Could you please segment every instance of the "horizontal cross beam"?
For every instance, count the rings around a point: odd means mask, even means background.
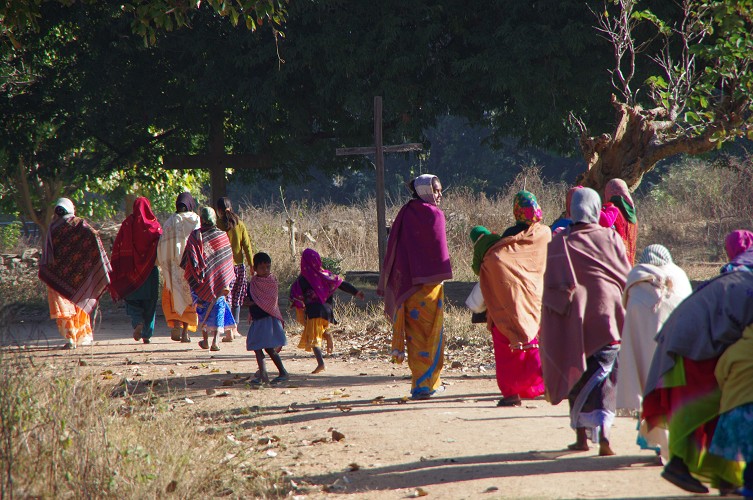
[[[376,148],[372,146],[373,147],[362,147],[340,148],[336,148],[336,156],[363,155],[376,154]],[[421,143],[409,143],[399,145],[383,146],[382,149],[383,153],[397,153],[415,151],[420,151],[423,147]]]

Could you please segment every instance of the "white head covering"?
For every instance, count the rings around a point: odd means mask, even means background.
[[[583,188],[575,191],[572,196],[571,205],[571,216],[574,223],[598,223],[601,210],[601,198],[597,192],[590,188]]]
[[[644,248],[639,260],[639,264],[648,264],[656,266],[662,266],[673,262],[671,255],[668,249],[662,245],[658,244],[653,244]]]
[[[432,182],[437,176],[430,174],[422,174],[414,179],[413,184],[417,195],[424,201],[431,204],[436,205],[433,192],[433,187]]]
[[[60,198],[56,201],[55,208],[60,207],[66,210],[67,214],[74,215],[75,211],[74,205],[70,199],[66,198]]]

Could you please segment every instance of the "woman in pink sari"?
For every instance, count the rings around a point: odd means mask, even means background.
[[[442,389],[440,376],[444,357],[443,311],[444,307],[443,281],[453,277],[446,238],[444,213],[439,209],[442,187],[438,177],[425,173],[413,180],[410,186],[413,198],[401,208],[392,226],[377,293],[384,297],[386,315],[393,324],[392,361],[400,364],[407,357],[412,376],[412,399],[427,399]]]

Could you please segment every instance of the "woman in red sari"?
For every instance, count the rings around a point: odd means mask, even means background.
[[[134,341],[142,340],[144,344],[149,344],[154,331],[159,285],[159,271],[156,265],[157,247],[162,229],[152,210],[148,198],[139,197],[134,201],[133,212],[123,222],[114,241],[111,261],[113,268],[111,275],[110,292],[114,301],[125,299],[127,313],[131,319]]]

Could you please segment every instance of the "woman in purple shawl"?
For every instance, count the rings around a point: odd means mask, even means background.
[[[443,319],[444,298],[442,281],[453,278],[447,245],[444,213],[439,209],[442,187],[437,176],[423,174],[410,183],[413,198],[401,208],[392,226],[377,293],[385,298],[385,315],[393,322],[392,361],[400,364],[405,358],[407,349],[408,362],[412,375],[412,385],[411,394],[413,399],[426,399],[442,388],[440,376],[444,356]]]
[[[587,438],[599,444],[599,455],[614,455],[607,437],[616,412],[616,382],[620,335],[624,320],[624,310],[621,300],[630,267],[625,256],[625,247],[620,237],[613,231],[598,225],[601,203],[599,195],[593,189],[583,188],[573,193],[571,210],[574,224],[555,236],[549,244],[543,290],[540,338],[540,350],[547,400],[556,405],[567,397],[570,407],[571,426],[576,432],[576,442],[567,447],[572,450],[584,451],[589,449]]]

